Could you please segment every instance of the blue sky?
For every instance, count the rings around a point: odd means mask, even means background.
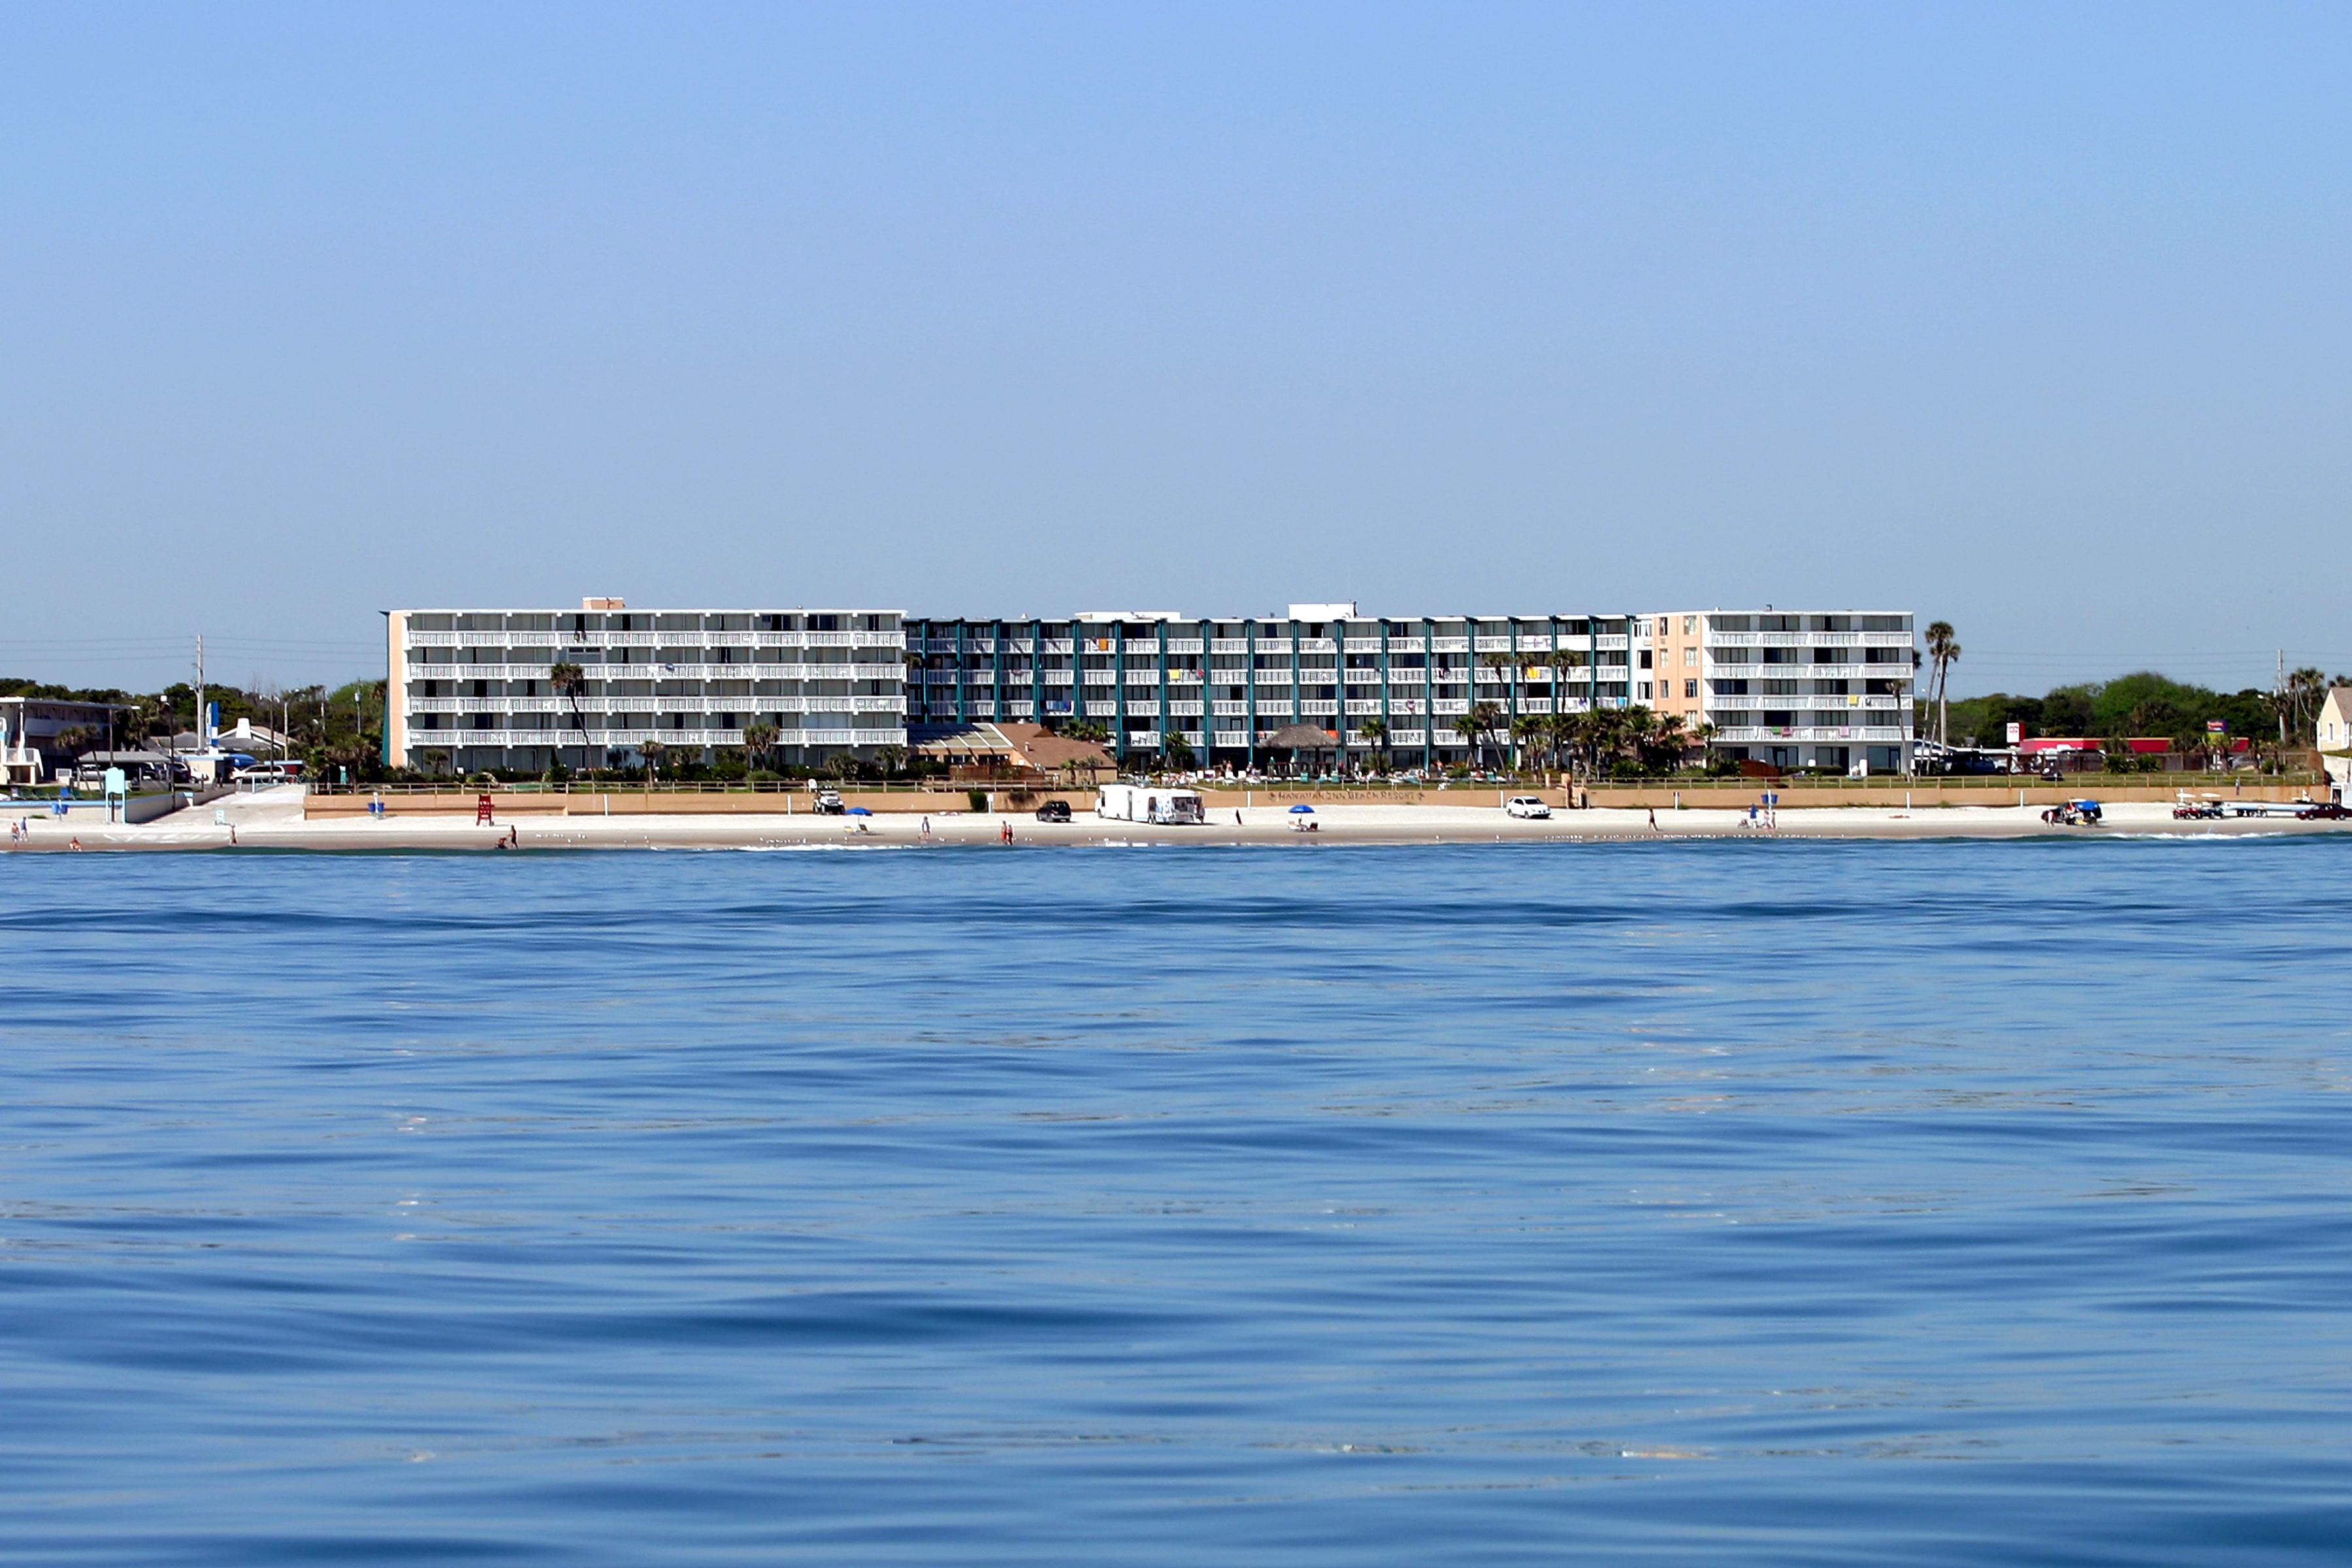
[[[1960,626],[1956,690],[2022,689],[2147,665],[2229,686],[2268,681],[2274,657],[2352,668],[2337,561],[2352,472],[2352,321],[2343,272],[2352,216],[2352,12],[2339,6],[446,6],[16,7],[0,31],[0,673],[143,685],[180,677],[184,639],[206,632],[215,679],[298,680],[380,670],[378,609],[405,604],[868,604],[988,615],[1130,605],[1264,614],[1291,600],[1355,597],[1372,614],[1810,603],[1909,607]]]

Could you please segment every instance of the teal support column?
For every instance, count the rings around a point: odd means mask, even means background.
[[[1424,773],[1437,766],[1437,666],[1429,661],[1437,658],[1437,624],[1423,615],[1421,620],[1421,771]]]
[[[1112,623],[1112,631],[1114,714],[1111,728],[1111,750],[1115,759],[1123,757],[1127,747],[1125,682],[1125,626],[1123,623]]]
[[[1241,624],[1242,637],[1246,651],[1244,669],[1248,742],[1247,767],[1254,773],[1257,765],[1257,750],[1258,721],[1255,624],[1254,619],[1244,619]]]
[[[1293,617],[1287,622],[1290,638],[1290,721],[1295,724],[1304,722],[1303,699],[1300,695],[1301,657],[1299,623]],[[1293,757],[1294,770],[1296,762],[1294,750]]]

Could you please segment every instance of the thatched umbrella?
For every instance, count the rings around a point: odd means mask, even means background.
[[[1296,722],[1274,731],[1265,743],[1269,749],[1291,751],[1295,758],[1297,752],[1319,752],[1326,750],[1336,750],[1339,741],[1337,734],[1309,723]]]

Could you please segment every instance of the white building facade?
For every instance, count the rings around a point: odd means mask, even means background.
[[[1914,617],[1910,612],[1832,610],[1799,612],[1767,609],[1684,613],[1654,618],[1660,708],[1685,712],[1694,689],[1698,705],[1690,721],[1710,726],[1713,754],[1759,761],[1780,768],[1811,767],[1877,773],[1908,773],[1916,736]]]
[[[636,765],[649,742],[679,759],[741,749],[751,724],[773,726],[776,762],[814,765],[845,754],[870,761],[882,748],[906,746],[904,637],[896,610],[631,609],[620,599],[592,598],[576,609],[416,609],[387,612],[389,680],[384,755],[389,765],[459,773],[492,769],[536,773],[558,763],[575,768]]]

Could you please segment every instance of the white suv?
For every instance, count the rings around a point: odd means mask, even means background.
[[[1538,797],[1532,795],[1511,796],[1506,803],[1507,814],[1511,816],[1524,818],[1549,818],[1552,815],[1550,806]]]

